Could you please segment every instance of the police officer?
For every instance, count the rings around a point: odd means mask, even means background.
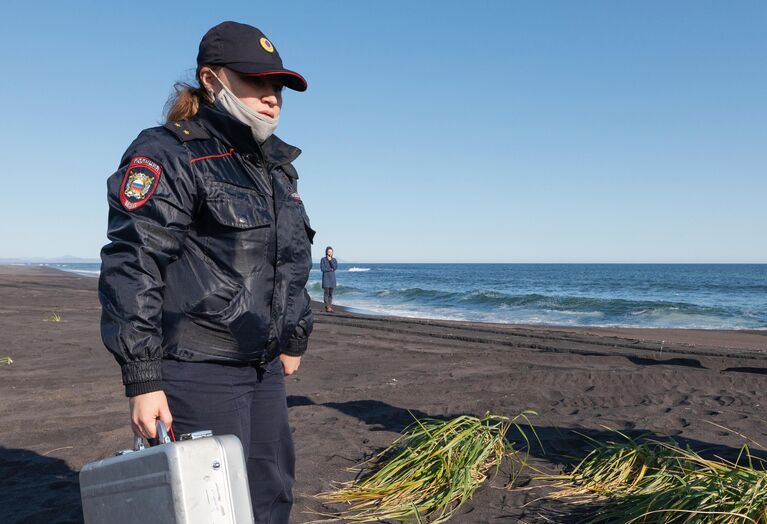
[[[310,300],[305,288],[312,262],[310,244],[314,235],[297,187],[298,174],[291,164],[301,152],[272,134],[279,123],[283,86],[301,92],[308,86],[303,76],[284,68],[274,44],[256,27],[227,21],[208,30],[200,43],[196,75],[199,86],[177,85],[165,125],[143,130],[123,155],[119,168],[108,180],[108,244],[103,248],[99,293],[103,310],[101,327],[103,341],[120,365],[135,434],[155,438],[155,419],[160,418],[176,435],[208,428],[216,434],[236,434],[243,444],[256,523],[287,523],[292,503],[294,452],[288,420],[284,376],[296,372],[312,329]]]

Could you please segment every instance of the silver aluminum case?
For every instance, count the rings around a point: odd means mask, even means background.
[[[147,524],[238,524],[254,522],[242,445],[235,435],[222,435],[162,444],[98,461],[84,466],[79,474],[84,520],[86,524]]]

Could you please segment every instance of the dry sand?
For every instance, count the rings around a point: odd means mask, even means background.
[[[604,439],[614,436],[605,427],[658,437],[672,436],[696,447],[731,456],[745,442],[738,432],[767,445],[767,422],[762,412],[767,399],[767,332],[540,327],[369,317],[340,312],[330,315],[315,309],[315,332],[299,373],[288,380],[290,415],[297,452],[296,502],[291,522],[305,522],[324,507],[311,496],[353,476],[345,470],[385,446],[416,416],[445,417],[489,412],[511,416],[529,408],[538,412],[533,422],[546,450],[532,449],[534,465],[547,471],[559,471],[588,448],[577,432]],[[0,523],[82,522],[76,472],[86,463],[105,457],[132,444],[118,366],[100,343],[96,280],[50,269],[8,266],[0,268],[0,357],[10,356],[15,362],[0,369]],[[578,518],[569,507],[549,502],[534,502],[542,493],[540,488],[508,492],[509,471],[505,467],[499,476],[481,488],[453,521],[471,523],[524,522],[576,522]],[[50,321],[54,311],[61,315],[61,322]]]

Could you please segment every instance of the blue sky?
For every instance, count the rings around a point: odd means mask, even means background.
[[[278,2],[16,2],[5,6],[0,21],[0,51],[6,71],[0,90],[5,107],[0,121],[2,258],[71,255],[94,258],[106,240],[105,180],[115,169],[124,150],[141,129],[159,124],[173,82],[192,77],[199,40],[208,28],[227,18],[256,25],[272,39],[287,66],[303,73],[311,85],[306,93],[287,93],[278,135],[304,150],[296,165],[301,175],[300,190],[317,233],[315,255],[331,243],[342,262],[767,262],[767,212],[767,90],[767,2],[664,1],[324,2],[282,0]]]

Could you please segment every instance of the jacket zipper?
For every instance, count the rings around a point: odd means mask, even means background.
[[[279,247],[278,224],[276,192],[274,186],[273,179],[260,146],[257,144],[258,155],[269,186],[271,191],[274,219],[274,247],[275,259],[273,277],[273,291],[270,312],[270,316],[269,331],[272,332],[272,325],[275,329],[275,336],[277,335],[276,331],[275,312],[277,281],[277,268],[279,264]],[[261,358],[261,364],[266,365],[266,354],[270,349],[272,341],[267,338],[267,346]],[[277,337],[274,342],[279,344]]]

